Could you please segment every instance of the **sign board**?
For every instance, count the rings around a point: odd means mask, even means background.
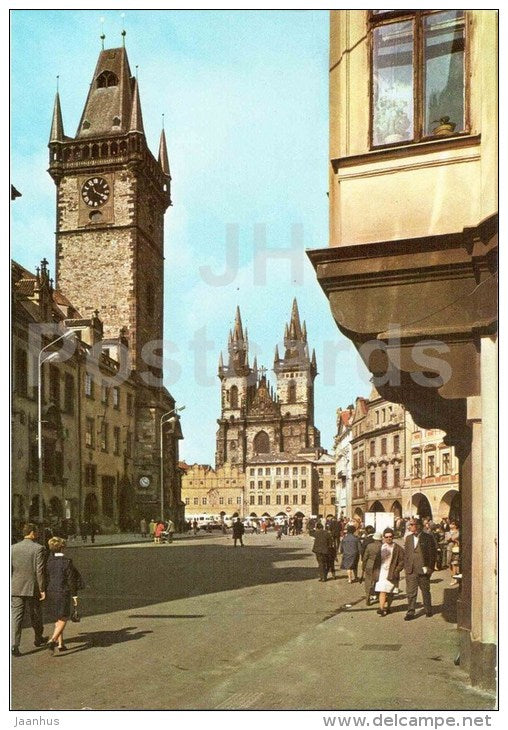
[[[376,532],[382,533],[386,527],[394,528],[394,513],[388,512],[366,512],[364,516],[364,526],[372,525],[375,529]]]

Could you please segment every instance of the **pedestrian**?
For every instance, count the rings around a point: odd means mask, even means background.
[[[375,566],[379,563],[380,559],[382,536],[380,532],[370,533],[370,539],[364,550],[362,558],[362,568],[363,578],[365,582],[365,588],[366,604],[369,606],[372,600],[373,586],[376,584],[373,576]],[[369,526],[365,529],[369,530]]]
[[[432,617],[432,610],[430,588],[430,580],[436,561],[436,544],[433,536],[423,531],[423,524],[421,518],[415,517],[408,522],[410,533],[406,538],[404,547],[405,557],[406,590],[408,601],[408,609],[404,620],[408,621],[415,618],[416,601],[418,588],[421,590],[426,617]]]
[[[282,539],[283,531],[283,526],[280,524],[278,524],[276,530],[276,539],[280,540]]]
[[[445,540],[447,548],[446,559],[447,565],[451,565],[452,557],[452,548],[457,540],[458,541],[460,537],[460,533],[457,521],[451,520],[449,526],[449,530],[445,534]]]
[[[147,523],[145,518],[143,517],[140,521],[140,532],[142,537],[146,537],[147,535]]]
[[[347,570],[348,580],[348,584],[357,581],[357,568],[360,554],[359,549],[359,540],[354,533],[356,532],[356,523],[354,524],[348,524],[346,534],[341,541],[339,550],[342,555],[342,561],[341,568]]]
[[[172,543],[175,530],[175,526],[174,522],[170,519],[168,519],[166,527],[166,531],[168,536],[168,543]]]
[[[153,541],[154,539],[154,535],[156,524],[155,520],[152,518],[150,521],[148,526],[149,536]]]
[[[154,532],[154,542],[155,544],[159,544],[161,543],[161,539],[162,533],[164,530],[164,525],[163,521],[160,520],[156,523],[155,527]]]
[[[380,606],[378,610],[378,614],[383,617],[390,613],[394,592],[398,587],[401,572],[404,567],[404,551],[399,545],[394,542],[394,529],[387,527],[383,533],[383,541],[380,552],[375,562],[373,576],[376,581],[374,589],[379,595]]]
[[[239,517],[233,523],[232,529],[234,545],[235,548],[238,540],[239,540],[241,546],[244,546],[243,539],[243,535],[245,531],[244,526]]]
[[[196,535],[197,535],[198,529],[198,523],[196,519],[194,519],[192,523],[193,534]]]
[[[28,608],[31,622],[35,634],[34,645],[38,647],[45,643],[47,637],[43,637],[43,624],[41,603],[45,598],[45,551],[42,545],[36,542],[38,535],[38,527],[33,523],[28,523],[22,528],[23,539],[11,547],[11,593],[12,625],[12,655],[17,657],[21,655],[19,647],[21,638],[22,625],[25,609]]]
[[[319,521],[316,525],[314,533],[314,542],[312,550],[316,556],[319,570],[319,582],[327,582],[328,557],[330,548],[333,547],[333,540],[331,534],[323,529],[323,526]]]
[[[59,652],[65,652],[67,648],[64,643],[63,635],[66,624],[71,616],[73,608],[77,608],[78,602],[78,588],[82,586],[81,578],[71,559],[64,556],[63,551],[67,542],[61,537],[54,537],[49,540],[48,545],[50,552],[46,565],[47,575],[47,599],[46,608],[49,619],[55,622],[53,634],[47,644],[47,648],[53,653],[57,647]]]
[[[90,523],[90,533],[91,543],[95,543],[95,535],[96,535],[98,531],[98,527],[94,521],[92,520]]]
[[[331,525],[330,522],[326,530],[330,536],[331,543],[328,550],[326,566],[326,578],[330,572],[334,580],[337,578],[336,574],[335,565],[337,554],[337,550],[335,546],[333,535],[331,529]]]
[[[338,551],[340,542],[341,526],[337,519],[333,517],[330,523],[330,530],[333,540],[336,551]]]
[[[450,565],[451,579],[450,586],[457,586],[458,582],[456,576],[460,574],[460,544],[458,536],[454,541],[451,548],[451,558]]]

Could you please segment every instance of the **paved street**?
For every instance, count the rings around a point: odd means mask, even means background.
[[[218,535],[181,538],[171,545],[144,543],[69,547],[67,551],[84,576],[87,586],[81,597],[82,622],[66,626],[67,653],[53,657],[44,649],[34,649],[32,629],[24,629],[21,647],[23,656],[12,661],[12,709],[402,709],[492,709],[494,697],[465,686],[463,671],[453,665],[457,640],[453,616],[454,589],[449,587],[449,572],[435,573],[432,587],[436,613],[431,619],[422,616],[413,622],[404,622],[405,600],[397,600],[392,614],[382,619],[363,603],[363,586],[348,583],[339,570],[340,579],[319,584],[309,536],[289,537],[277,542],[274,533],[246,536],[246,547],[233,549],[231,538]]]

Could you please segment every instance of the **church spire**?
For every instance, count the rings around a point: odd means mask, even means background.
[[[289,334],[292,340],[303,340],[303,335],[300,320],[297,302],[296,298],[294,298],[292,307],[291,318],[289,328]]]
[[[89,92],[76,136],[78,138],[99,137],[125,134],[129,131],[133,109],[133,96],[135,81],[130,70],[126,49],[121,47],[110,49],[104,49],[100,53],[90,86]]]
[[[294,366],[306,368],[309,364],[309,357],[307,341],[307,332],[305,322],[302,329],[298,307],[296,297],[293,301],[290,322],[285,326],[284,341],[285,350],[284,359],[285,362]]]
[[[228,347],[229,356],[228,367],[237,374],[248,374],[249,370],[248,353],[248,342],[243,330],[239,305],[236,309],[235,320],[233,330],[229,332]]]
[[[139,95],[139,87],[137,78],[133,78],[133,93],[132,106],[130,120],[129,131],[134,132],[144,133],[142,114]]]
[[[233,331],[233,340],[239,342],[237,341],[242,341],[245,339],[244,336],[241,318],[240,309],[238,305],[236,309],[235,319],[235,323]]]
[[[164,174],[170,177],[170,170],[168,154],[164,127],[161,132],[159,146],[158,161]]]
[[[55,97],[53,113],[50,136],[49,142],[60,142],[64,141],[64,130],[61,109],[60,102],[59,93],[57,90]]]

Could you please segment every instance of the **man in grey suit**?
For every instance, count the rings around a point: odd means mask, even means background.
[[[37,538],[37,526],[31,522],[23,527],[24,540],[13,545],[11,549],[11,601],[13,642],[12,651],[12,656],[20,656],[19,646],[21,638],[22,623],[25,609],[28,606],[31,621],[35,634],[34,646],[41,646],[47,640],[43,636],[42,602],[45,598],[45,552],[43,546],[35,542]]]
[[[430,577],[435,567],[437,550],[433,535],[423,531],[423,521],[418,518],[411,518],[408,524],[410,534],[406,537],[404,549],[405,553],[405,562],[404,567],[406,578],[406,589],[408,600],[408,610],[404,620],[410,620],[415,618],[416,601],[418,589],[420,586],[426,617],[432,617],[432,610],[430,588]]]

